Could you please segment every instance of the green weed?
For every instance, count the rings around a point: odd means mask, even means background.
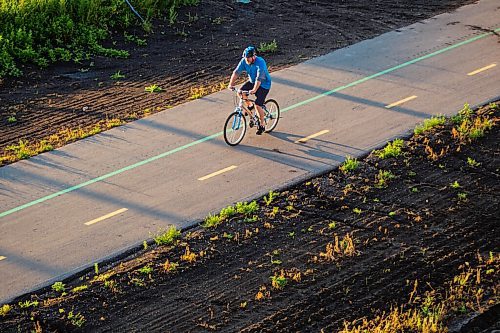
[[[346,158],[344,162],[340,167],[339,169],[345,174],[346,174],[353,171],[357,169],[359,165],[359,163],[356,159],[349,156],[346,156]]]
[[[261,53],[273,53],[277,51],[278,50],[278,46],[276,40],[271,41],[273,42],[265,43],[261,42],[260,45],[257,50]]]
[[[117,285],[116,281],[112,280],[107,280],[105,281],[104,282],[104,287],[108,289],[113,292],[117,292],[118,290],[116,286]]]
[[[337,222],[333,221],[328,224],[328,228],[331,230],[335,229],[336,225],[336,223]]]
[[[17,120],[15,116],[10,116],[7,118],[7,122],[9,123],[13,123],[17,122]]]
[[[82,286],[78,286],[74,288],[71,290],[73,293],[77,293],[84,290],[88,289],[88,286],[86,285],[80,285]]]
[[[243,221],[243,222],[248,223],[253,223],[258,221],[258,216],[256,215],[254,215],[250,217],[246,217]]]
[[[273,288],[280,290],[284,289],[288,282],[282,271],[282,273],[279,275],[275,275],[270,277],[272,284]]]
[[[33,149],[29,146],[29,142],[26,140],[19,140],[19,141],[18,145],[11,145],[6,148],[7,151],[12,151],[16,156],[19,160],[28,158],[34,155]]]
[[[114,74],[109,77],[114,80],[118,80],[126,77],[124,76],[126,75],[121,74],[121,72],[119,69],[118,71],[114,73]]]
[[[258,210],[260,208],[255,200],[250,203],[244,202],[238,202],[236,205],[236,211],[241,214],[243,214],[247,216],[252,214]]]
[[[65,290],[65,284],[61,282],[56,282],[52,285],[51,289],[57,292],[64,292]]]
[[[433,128],[444,124],[446,120],[444,116],[433,116],[429,119],[425,119],[423,124],[419,125],[416,126],[414,130],[414,134],[419,135],[424,133],[427,132]]]
[[[156,244],[159,245],[171,245],[181,236],[181,232],[174,226],[172,226],[165,230],[166,231],[161,231],[153,238]]]
[[[279,207],[276,206],[275,205],[270,213],[268,213],[270,217],[274,218],[279,212]]]
[[[124,37],[126,41],[134,43],[139,46],[146,46],[147,44],[146,40],[145,39],[141,39],[138,37],[134,35],[130,35],[126,32],[124,32]]]
[[[86,321],[84,317],[81,313],[75,313],[72,311],[71,310],[68,314],[67,318],[71,323],[73,325],[77,327],[82,327]]]
[[[0,316],[4,317],[5,316],[10,312],[12,308],[11,307],[9,304],[5,304],[0,307]]]
[[[360,208],[354,208],[353,211],[354,213],[359,215],[360,213],[361,215],[362,211]]]
[[[37,307],[39,304],[39,302],[35,300],[36,301],[33,301],[27,300],[23,302],[19,302],[18,304],[21,309],[25,309],[31,307]]]
[[[206,228],[210,228],[215,227],[222,223],[224,220],[224,218],[219,215],[215,214],[216,215],[209,214],[205,219],[203,225]]]
[[[378,157],[382,159],[384,159],[394,157],[398,157],[401,153],[401,151],[404,145],[404,141],[401,139],[397,139],[392,142],[389,142],[383,149],[374,151],[374,154]]]
[[[467,193],[463,192],[459,192],[457,195],[459,201],[467,201]]]
[[[153,272],[153,268],[149,265],[147,265],[137,270],[140,273],[144,275],[148,275],[152,273]]]
[[[151,93],[158,93],[162,91],[162,88],[155,84],[152,84],[152,85],[145,87],[145,91]]]
[[[272,202],[274,198],[279,194],[275,192],[274,192],[271,190],[270,189],[268,196],[264,196],[264,198],[263,198],[266,205],[267,206],[269,206]]]
[[[452,122],[458,125],[459,124],[460,124],[464,121],[470,120],[474,112],[470,107],[471,106],[467,103],[465,103],[463,108],[458,112],[458,114],[451,117]]]
[[[467,164],[472,167],[477,167],[481,165],[481,163],[477,162],[477,161],[470,157],[467,157]]]
[[[493,122],[485,116],[481,116],[479,115],[473,119],[474,112],[466,102],[463,109],[456,115],[452,117],[452,121],[457,125],[452,129],[452,136],[460,141],[468,140],[469,141],[482,137],[483,137],[486,131],[492,128]]]
[[[375,179],[375,187],[378,188],[383,188],[387,187],[387,181],[396,177],[389,171],[387,170],[379,170],[379,172]]]
[[[449,185],[451,186],[451,187],[455,189],[457,189],[461,187],[459,183],[457,182],[459,181],[455,181]]]

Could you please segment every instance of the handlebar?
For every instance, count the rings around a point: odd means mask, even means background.
[[[231,91],[236,91],[240,94],[249,94],[249,95],[251,94],[250,91],[245,90],[241,90],[237,89],[234,87],[230,88]]]

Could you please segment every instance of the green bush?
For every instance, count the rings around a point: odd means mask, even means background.
[[[102,46],[102,42],[109,37],[109,31],[118,30],[123,30],[132,25],[138,25],[142,23],[132,12],[124,0],[74,0],[70,1],[60,0],[1,0],[0,5],[0,77],[23,75],[19,65],[26,63],[33,63],[43,68],[57,61],[70,61],[79,62],[95,55],[102,55],[112,57],[128,57],[128,52]],[[135,8],[145,19],[144,28],[150,27],[150,20],[167,12],[171,22],[180,6],[198,4],[199,0],[167,0],[159,2],[155,0],[134,1]]]

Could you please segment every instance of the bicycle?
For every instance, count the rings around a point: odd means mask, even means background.
[[[254,106],[253,110],[249,110],[244,101],[249,101],[255,104],[255,100],[243,97],[243,94],[249,94],[249,91],[244,91],[233,89],[236,93],[234,100],[235,102],[235,109],[228,117],[225,122],[224,129],[224,139],[227,144],[231,146],[237,146],[243,139],[247,130],[247,121],[244,115],[250,115],[249,127],[258,126],[260,125],[260,121],[258,113],[255,106]],[[263,105],[265,126],[265,133],[268,133],[275,129],[279,120],[280,114],[279,104],[274,99],[268,99]]]

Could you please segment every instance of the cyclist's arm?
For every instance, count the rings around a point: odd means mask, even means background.
[[[251,93],[255,94],[256,90],[257,91],[261,84],[261,80],[265,78],[263,75],[264,71],[261,70],[260,66],[257,66],[257,70],[255,80],[254,86],[251,92]]]
[[[256,80],[254,84],[254,86],[252,90],[253,91],[249,91],[253,94],[255,94],[256,90],[257,91],[261,84],[261,81],[260,80]]]
[[[237,75],[239,74],[235,71],[234,70],[231,76],[229,84],[229,88],[235,87],[234,86],[235,82],[237,79],[239,75]]]

